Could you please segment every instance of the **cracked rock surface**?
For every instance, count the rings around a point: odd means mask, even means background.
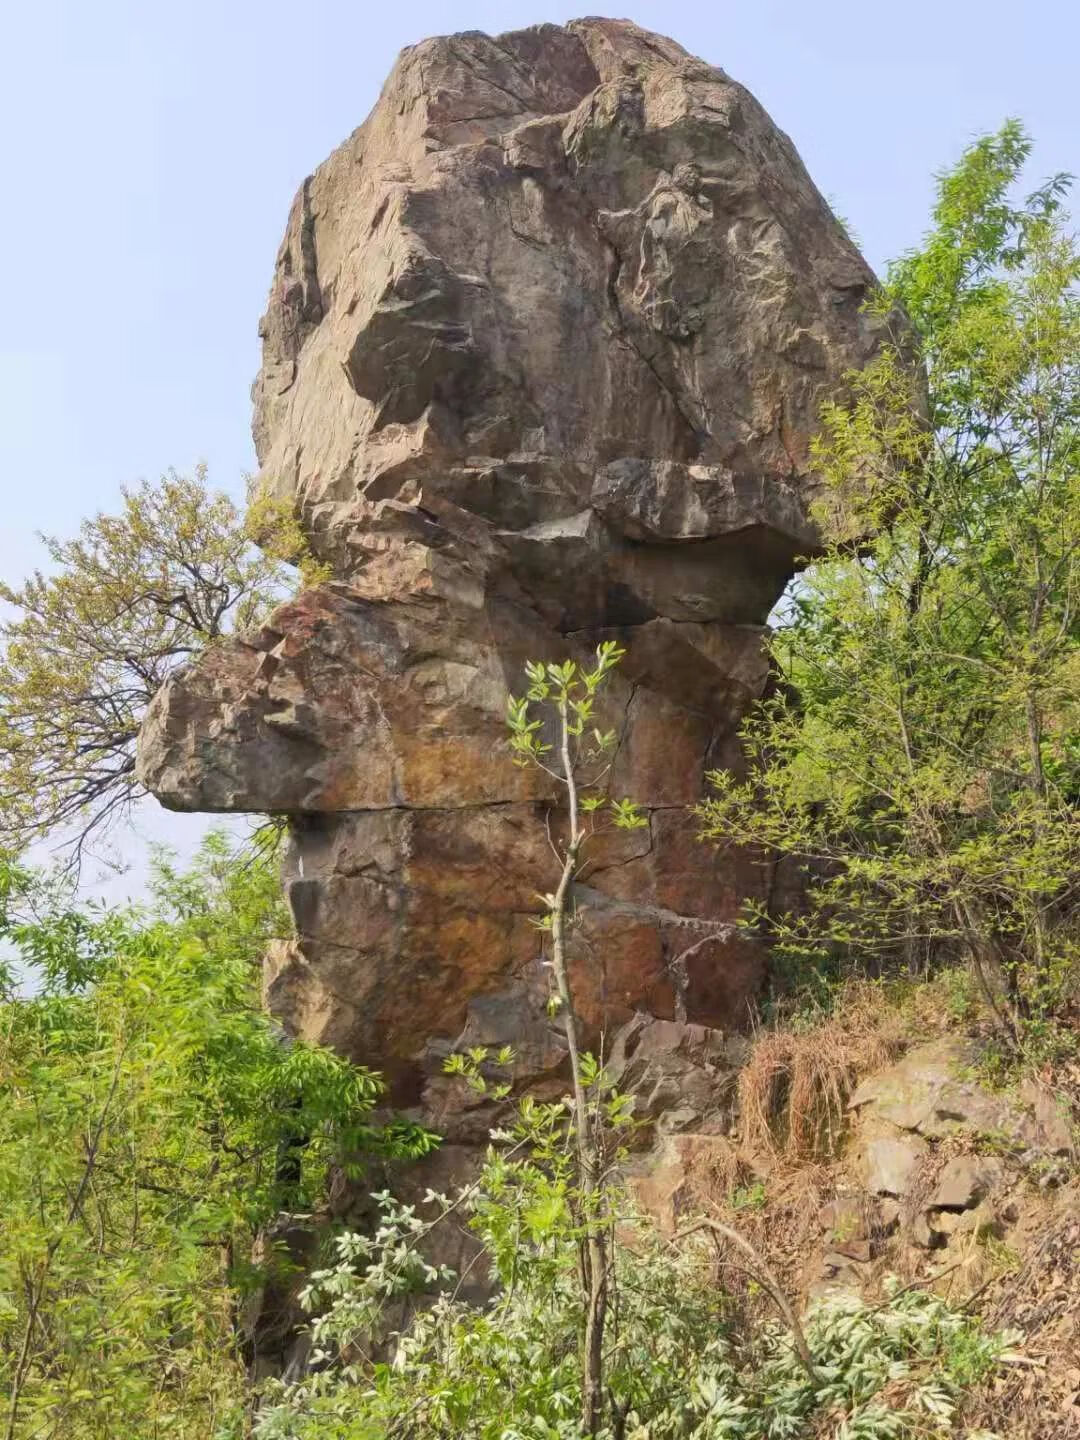
[[[542,1084],[564,1061],[558,1030],[546,1018],[547,981],[531,919],[553,878],[561,817],[547,777],[512,767],[504,742],[505,692],[520,687],[524,659],[587,655],[601,638],[627,646],[600,720],[620,735],[610,788],[643,804],[650,825],[597,848],[581,887],[575,984],[593,1037],[644,1015],[721,1029],[742,1021],[764,958],[732,925],[745,898],[768,901],[775,876],[757,857],[699,846],[688,807],[702,799],[708,769],[738,762],[737,725],[768,682],[761,627],[800,560],[815,550],[809,448],[821,406],[882,344],[881,324],[860,309],[874,277],[810,180],[794,148],[745,89],[671,42],[620,21],[594,19],[488,37],[475,32],[425,41],[402,52],[369,119],[304,183],[290,213],[264,318],[254,423],[262,490],[294,506],[314,552],[335,578],[280,607],[260,633],[220,645],[166,685],[151,707],[140,744],[139,775],[164,804],[178,809],[286,813],[293,823],[285,880],[299,934],[268,961],[267,996],[286,1025],[386,1071],[401,1102],[430,1096],[443,1054],[457,1041],[515,1045],[520,1083]]]

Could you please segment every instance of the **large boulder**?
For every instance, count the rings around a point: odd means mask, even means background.
[[[763,955],[733,925],[746,898],[768,904],[775,874],[760,856],[699,846],[689,808],[703,798],[709,768],[739,764],[738,723],[769,683],[761,627],[799,562],[816,548],[810,449],[821,406],[881,345],[885,325],[862,309],[873,276],[809,178],[794,148],[749,93],[721,71],[625,21],[586,20],[490,37],[474,33],[429,40],[402,53],[369,119],[303,184],[290,215],[261,329],[264,359],[254,392],[260,491],[290,506],[334,581],[279,608],[259,634],[221,643],[166,685],[151,707],[140,742],[139,777],[168,807],[282,813],[293,822],[286,880],[298,935],[270,957],[267,997],[286,1025],[389,1072],[400,1100],[432,1095],[441,1056],[460,1039],[514,1045],[521,1084],[556,1074],[566,1057],[545,1009],[548,982],[532,920],[553,875],[563,819],[549,778],[513,767],[504,744],[505,693],[520,686],[524,659],[586,655],[606,637],[627,647],[602,716],[620,737],[609,788],[644,805],[649,826],[603,843],[580,890],[575,982],[592,1037],[645,1016],[719,1030],[740,1024],[762,973]]]
[[[490,37],[474,33],[429,40],[402,53],[370,118],[305,182],[293,206],[262,325],[263,365],[255,386],[255,434],[264,489],[298,504],[314,549],[367,595],[397,595],[411,566],[456,558],[484,585],[526,599],[561,630],[656,617],[760,623],[790,573],[793,556],[812,550],[810,446],[822,401],[878,347],[882,325],[861,308],[874,277],[808,176],[792,144],[744,88],[674,44],[626,22],[593,19]]]
[[[932,1142],[959,1136],[992,1141],[1000,1150],[1046,1164],[1071,1155],[1073,1149],[1071,1115],[1067,1105],[1046,1088],[1028,1080],[1015,1092],[994,1090],[978,1077],[982,1052],[976,1042],[954,1035],[947,1035],[913,1048],[893,1065],[867,1078],[857,1088],[849,1101],[862,1135],[923,1138]]]

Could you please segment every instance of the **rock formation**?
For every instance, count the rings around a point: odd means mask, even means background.
[[[556,869],[546,833],[561,823],[546,776],[514,768],[504,742],[505,693],[520,687],[524,660],[582,655],[610,636],[628,650],[605,704],[619,742],[610,788],[644,805],[650,826],[606,844],[583,883],[575,981],[589,1029],[612,1031],[638,1013],[713,1029],[738,1023],[762,972],[762,953],[731,926],[745,897],[768,901],[775,877],[758,856],[716,852],[697,844],[691,815],[710,768],[738,763],[737,724],[768,681],[761,628],[800,559],[815,549],[809,448],[823,401],[876,352],[881,326],[860,308],[873,276],[809,178],[794,148],[745,89],[672,43],[625,22],[594,19],[488,37],[477,32],[426,41],[403,52],[369,118],[303,185],[289,217],[264,320],[254,422],[262,491],[294,505],[312,550],[335,579],[281,606],[260,633],[220,645],[168,683],[151,707],[140,744],[139,776],[167,807],[281,813],[292,821],[286,882],[298,938],[271,956],[266,994],[287,1025],[388,1073],[400,1103],[421,1102],[436,1119],[450,1102],[439,1061],[455,1043],[512,1042],[521,1084],[557,1077],[565,1053],[545,1010],[548,982],[532,919]]]

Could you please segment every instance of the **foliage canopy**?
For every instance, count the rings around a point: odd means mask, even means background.
[[[122,512],[84,520],[75,539],[43,538],[50,564],[17,587],[0,583],[0,597],[11,613],[0,617],[0,845],[15,853],[42,835],[59,830],[72,833],[76,859],[89,836],[126,814],[141,791],[135,775],[135,744],[144,709],[173,670],[229,632],[255,626],[284,592],[287,571],[273,543],[258,551],[250,541],[242,514],[226,494],[211,489],[202,466],[191,477],[169,472],[159,481],[124,490]]]
[[[914,974],[941,960],[965,959],[1014,1046],[1046,1046],[1076,977],[1080,836],[1076,808],[1080,789],[1080,255],[1060,207],[1067,180],[1059,176],[1018,204],[1011,197],[1031,145],[1012,122],[971,147],[939,184],[933,229],[921,247],[895,264],[876,304],[884,315],[905,308],[915,326],[927,381],[927,398],[912,377],[901,335],[867,371],[849,376],[851,399],[828,408],[818,449],[826,552],[798,585],[772,651],[789,684],[754,715],[745,730],[752,765],[746,780],[720,773],[702,814],[706,836],[800,856],[809,876],[809,904],[799,913],[756,917],[803,971],[847,956],[864,967],[903,962]]]
[[[286,1039],[259,1009],[256,962],[284,920],[275,868],[267,855],[238,859],[213,835],[187,873],[159,859],[153,908],[143,913],[71,908],[61,890],[7,864],[0,869],[0,939],[11,945],[36,993],[17,995],[10,961],[0,1008],[0,1211],[0,1392],[10,1398],[0,1428],[5,1437],[206,1436],[240,1399],[243,1370],[238,1306],[260,1277],[250,1258],[259,1228],[282,1212],[302,1215],[318,1203],[332,1161],[354,1167],[368,1154],[422,1154],[432,1139],[411,1127],[376,1128],[369,1115],[382,1089],[379,1078],[323,1049]]]

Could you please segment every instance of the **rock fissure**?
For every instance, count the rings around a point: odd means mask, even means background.
[[[534,113],[532,109],[534,96],[526,97],[518,94],[473,62],[472,58],[462,52],[461,48],[451,42],[449,48],[451,53],[465,69],[475,76],[481,83],[499,91],[514,103],[517,109],[506,113],[508,118],[512,116],[516,118]],[[483,35],[482,39],[489,44],[487,37]],[[455,123],[463,123],[456,116]],[[503,54],[509,53],[504,50]]]
[[[614,320],[614,327],[617,341],[628,348],[637,358],[650,374],[663,395],[667,397],[676,413],[681,417],[689,434],[695,454],[699,452],[704,438],[694,419],[686,413],[683,399],[662,374],[653,357],[644,349],[635,336],[631,326],[624,314],[618,295],[618,283],[623,267],[623,257],[617,246],[612,241],[605,239],[604,243],[612,257],[610,265],[606,292]]]

